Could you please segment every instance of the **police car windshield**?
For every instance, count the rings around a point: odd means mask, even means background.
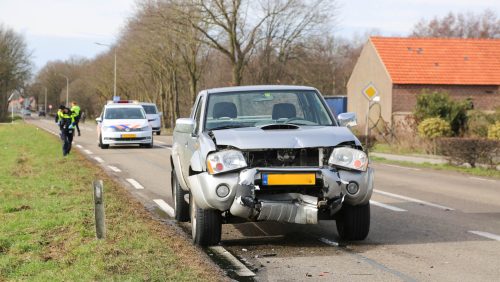
[[[143,111],[139,108],[108,108],[105,113],[105,119],[145,119],[145,116]]]
[[[154,105],[142,105],[142,106],[144,109],[147,115],[148,114],[155,114],[157,113],[156,108]]]

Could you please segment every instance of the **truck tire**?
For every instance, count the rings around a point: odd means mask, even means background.
[[[191,195],[190,202],[190,214],[192,226],[192,232],[193,244],[201,246],[209,246],[218,244],[221,240],[222,218],[221,212],[217,210],[207,210],[197,207],[195,202]]]
[[[364,240],[367,236],[369,232],[370,224],[370,204],[369,204],[355,206],[344,204],[336,221],[337,230],[340,237],[343,240],[349,241]]]
[[[176,221],[182,222],[186,222],[190,220],[189,211],[189,204],[185,201],[184,197],[186,193],[181,187],[176,176],[175,170],[172,166],[171,179],[172,196],[174,204],[174,216]]]

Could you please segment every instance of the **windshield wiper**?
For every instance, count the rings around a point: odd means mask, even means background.
[[[241,124],[233,124],[231,125],[226,125],[217,127],[210,129],[210,131],[226,129],[240,128],[247,127],[249,127]]]

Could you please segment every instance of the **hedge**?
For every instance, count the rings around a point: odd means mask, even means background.
[[[440,138],[437,140],[438,144],[437,144],[440,149],[440,153],[445,156],[449,157],[450,161],[460,163],[468,163],[473,167],[475,167],[477,163],[484,163],[492,166],[497,164],[500,157],[500,140],[495,140],[480,138],[462,138],[452,137],[450,138]]]

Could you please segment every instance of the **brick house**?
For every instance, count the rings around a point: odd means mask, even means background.
[[[373,85],[377,90],[380,100],[380,110],[382,118],[387,122],[393,124],[399,117],[404,116],[412,112],[416,104],[416,97],[425,89],[431,91],[446,91],[453,99],[462,99],[471,98],[474,104],[475,109],[490,111],[500,106],[500,39],[459,39],[425,38],[371,37],[364,46],[352,73],[347,85],[348,99],[348,111],[356,112],[360,124],[364,124],[368,100],[360,93],[369,85]]]

